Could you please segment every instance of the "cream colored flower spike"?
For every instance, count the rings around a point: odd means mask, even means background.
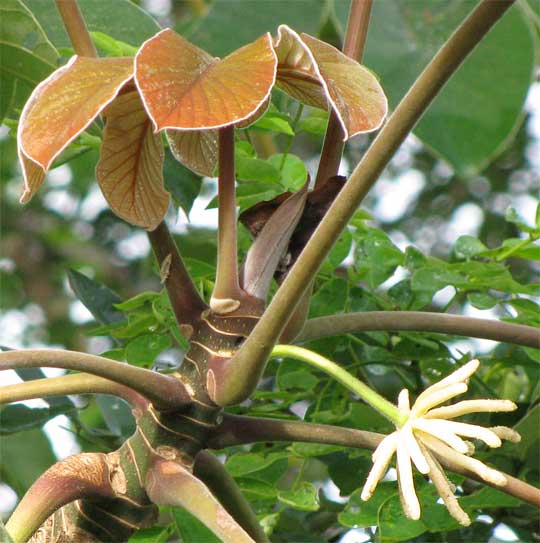
[[[371,497],[379,481],[384,475],[394,454],[397,458],[397,473],[400,496],[405,514],[412,519],[419,519],[421,512],[412,477],[412,464],[420,473],[428,475],[451,515],[463,526],[469,526],[470,519],[460,506],[454,494],[454,488],[448,480],[438,460],[445,459],[471,471],[487,482],[501,486],[507,482],[504,475],[470,456],[474,453],[474,445],[461,437],[480,440],[492,447],[499,447],[504,439],[515,442],[520,440],[519,434],[510,428],[502,427],[489,428],[448,420],[462,415],[477,412],[500,412],[516,410],[517,406],[508,400],[470,400],[443,407],[437,407],[443,403],[467,390],[467,381],[479,366],[479,361],[473,360],[422,392],[413,405],[409,408],[409,392],[405,389],[400,392],[398,400],[398,410],[407,417],[405,423],[381,442],[373,454],[374,463],[361,494],[361,498],[366,501]]]

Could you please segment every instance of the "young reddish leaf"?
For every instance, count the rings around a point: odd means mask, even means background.
[[[170,29],[166,29],[144,43],[136,56],[135,67],[135,78],[146,108],[157,131],[168,128],[189,130],[217,128],[235,124],[248,118],[259,109],[269,95],[274,84],[277,63],[270,35],[266,34],[254,42],[237,50],[222,60],[217,59],[190,43]]]
[[[66,65],[57,70],[35,88],[21,114],[18,131],[18,150],[24,176],[25,186],[21,200],[22,204],[28,202],[41,184],[47,171],[54,160],[94,119],[114,98],[122,87],[133,75],[133,60],[129,58],[115,58],[99,59],[74,56]]]
[[[167,130],[166,132],[171,152],[177,160],[193,171],[199,174],[211,177],[214,173],[218,158],[218,134],[217,130],[184,131],[174,130]]]
[[[357,134],[375,130],[380,127],[387,113],[387,100],[383,90],[376,78],[370,71],[329,44],[303,33],[299,35],[286,25],[281,25],[278,30],[278,36],[274,43],[278,59],[277,85],[289,94],[300,101],[312,106],[327,109],[329,103],[336,113],[344,130],[345,140]]]
[[[120,94],[103,112],[106,122],[101,153],[101,157],[96,169],[96,177],[104,195],[112,210],[119,216],[130,223],[152,230],[164,219],[169,203],[169,193],[163,189],[163,175],[162,171],[164,156],[161,137],[153,133],[151,122],[146,113],[136,90]]]

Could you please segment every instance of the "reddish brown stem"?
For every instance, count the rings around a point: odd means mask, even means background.
[[[79,7],[76,0],[56,0],[56,5],[62,19],[71,42],[76,53],[81,56],[94,57],[98,56],[97,51],[91,38]]]
[[[225,415],[222,424],[207,445],[215,449],[256,442],[291,441],[332,444],[339,445],[346,447],[375,449],[385,436],[377,433],[328,425],[309,423],[301,421],[293,421],[240,416],[234,415]],[[481,483],[492,487],[522,500],[536,507],[540,506],[540,490],[525,482],[506,474],[507,483],[503,486],[498,486],[483,480],[476,474],[439,456],[438,461],[448,469]]]
[[[175,242],[165,222],[161,222],[155,230],[147,233],[161,271],[161,279],[165,286],[178,324],[191,324],[198,320],[201,314],[207,307],[194,285],[179,253]]]
[[[237,226],[235,180],[234,131],[234,127],[226,127],[219,130],[219,166],[218,189],[219,200],[218,221],[218,255],[215,288],[210,303],[212,309],[218,313],[230,313],[239,307],[242,296],[239,284],[237,253]]]
[[[5,527],[15,543],[24,543],[45,521],[52,514],[61,507],[77,499],[84,498],[113,498],[115,494],[112,482],[112,471],[107,461],[107,456],[102,453],[82,453],[63,460],[54,465],[41,475],[28,491],[20,502]]]

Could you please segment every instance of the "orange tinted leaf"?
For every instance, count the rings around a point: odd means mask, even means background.
[[[41,185],[45,177],[45,171],[41,166],[30,159],[19,151],[19,157],[22,167],[25,184],[24,190],[20,198],[20,203],[24,204],[28,202]]]
[[[211,177],[215,169],[218,158],[218,134],[217,130],[184,131],[174,130],[167,130],[167,136],[172,154],[180,162],[190,169],[199,174]]]
[[[120,89],[133,75],[133,60],[129,58],[116,58],[98,59],[74,56],[65,66],[57,70],[35,88],[21,114],[18,131],[19,156],[22,164],[25,180],[25,188],[21,201],[28,202],[41,183],[36,181],[35,167],[29,167],[29,160],[23,160],[25,156],[36,164],[41,166],[44,175],[60,152],[83,131],[117,94]]]
[[[227,126],[244,120],[257,111],[269,95],[275,80],[276,58],[269,33],[254,42],[237,50],[222,60],[216,59],[167,28],[143,44],[136,57],[135,68],[136,81],[148,112],[157,130],[168,128],[189,130],[198,129],[210,129]]]
[[[164,156],[160,135],[153,132],[151,123],[142,104],[137,91],[131,91],[120,95],[106,109],[103,114],[106,121],[100,160],[96,169],[96,177],[105,197],[111,208],[117,215],[130,223],[152,230],[162,221],[166,213],[169,201],[169,193],[164,190],[162,169]]]
[[[303,33],[299,35],[284,24],[278,28],[278,36],[275,45],[278,61],[277,85],[295,98],[309,105],[326,109],[328,102],[337,114],[347,139],[357,134],[375,130],[380,127],[387,113],[387,100],[383,90],[376,78],[370,71],[329,44]]]

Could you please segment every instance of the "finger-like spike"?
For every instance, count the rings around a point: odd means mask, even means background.
[[[455,383],[448,386],[442,387],[437,387],[434,385],[421,393],[412,408],[413,415],[417,417],[422,416],[433,407],[467,391],[468,386],[464,383]]]
[[[495,448],[500,447],[502,443],[497,434],[486,428],[476,425],[474,425],[453,421],[442,420],[435,423],[443,430],[462,436],[479,439],[485,442],[489,446]]]
[[[477,412],[510,412],[517,409],[517,405],[513,402],[509,400],[489,399],[482,399],[478,400],[465,400],[452,405],[432,409],[424,415],[426,418],[449,419],[455,418],[464,415]]]
[[[433,436],[423,432],[421,438],[428,448],[447,461],[474,472],[477,475],[484,480],[498,486],[504,486],[507,482],[506,477],[500,472],[489,467],[477,460],[464,455],[457,452],[440,440]]]
[[[429,466],[429,475],[431,480],[435,486],[439,495],[443,501],[452,517],[456,519],[462,526],[469,526],[471,522],[470,518],[460,506],[454,494],[454,490],[453,486],[447,478],[441,466],[433,456],[429,450],[420,443],[420,447],[424,455]]]
[[[459,437],[453,433],[439,426],[441,421],[418,419],[412,421],[413,428],[421,430],[436,437],[440,440],[446,443],[451,447],[462,454],[466,454],[469,450],[465,442]]]
[[[399,394],[398,397],[398,409],[405,415],[409,415],[410,411],[410,406],[409,393],[408,389],[402,389]]]
[[[423,474],[427,474],[429,470],[429,467],[423,454],[413,433],[410,423],[406,423],[401,430],[401,434],[403,439],[403,443],[407,449],[411,458],[419,472]]]
[[[492,428],[491,426],[490,431],[497,435],[500,439],[504,439],[513,443],[519,443],[521,440],[521,435],[517,432],[511,428],[503,426],[497,426]]]
[[[379,481],[385,474],[391,459],[397,447],[397,433],[389,435],[380,443],[375,452],[374,457],[374,462],[371,470],[369,473],[361,493],[361,499],[365,501],[369,500],[373,493]]]
[[[412,471],[411,458],[406,447],[403,446],[403,443],[398,443],[397,450],[397,476],[402,504],[406,516],[414,520],[419,520],[421,512],[420,505],[415,490]]]

